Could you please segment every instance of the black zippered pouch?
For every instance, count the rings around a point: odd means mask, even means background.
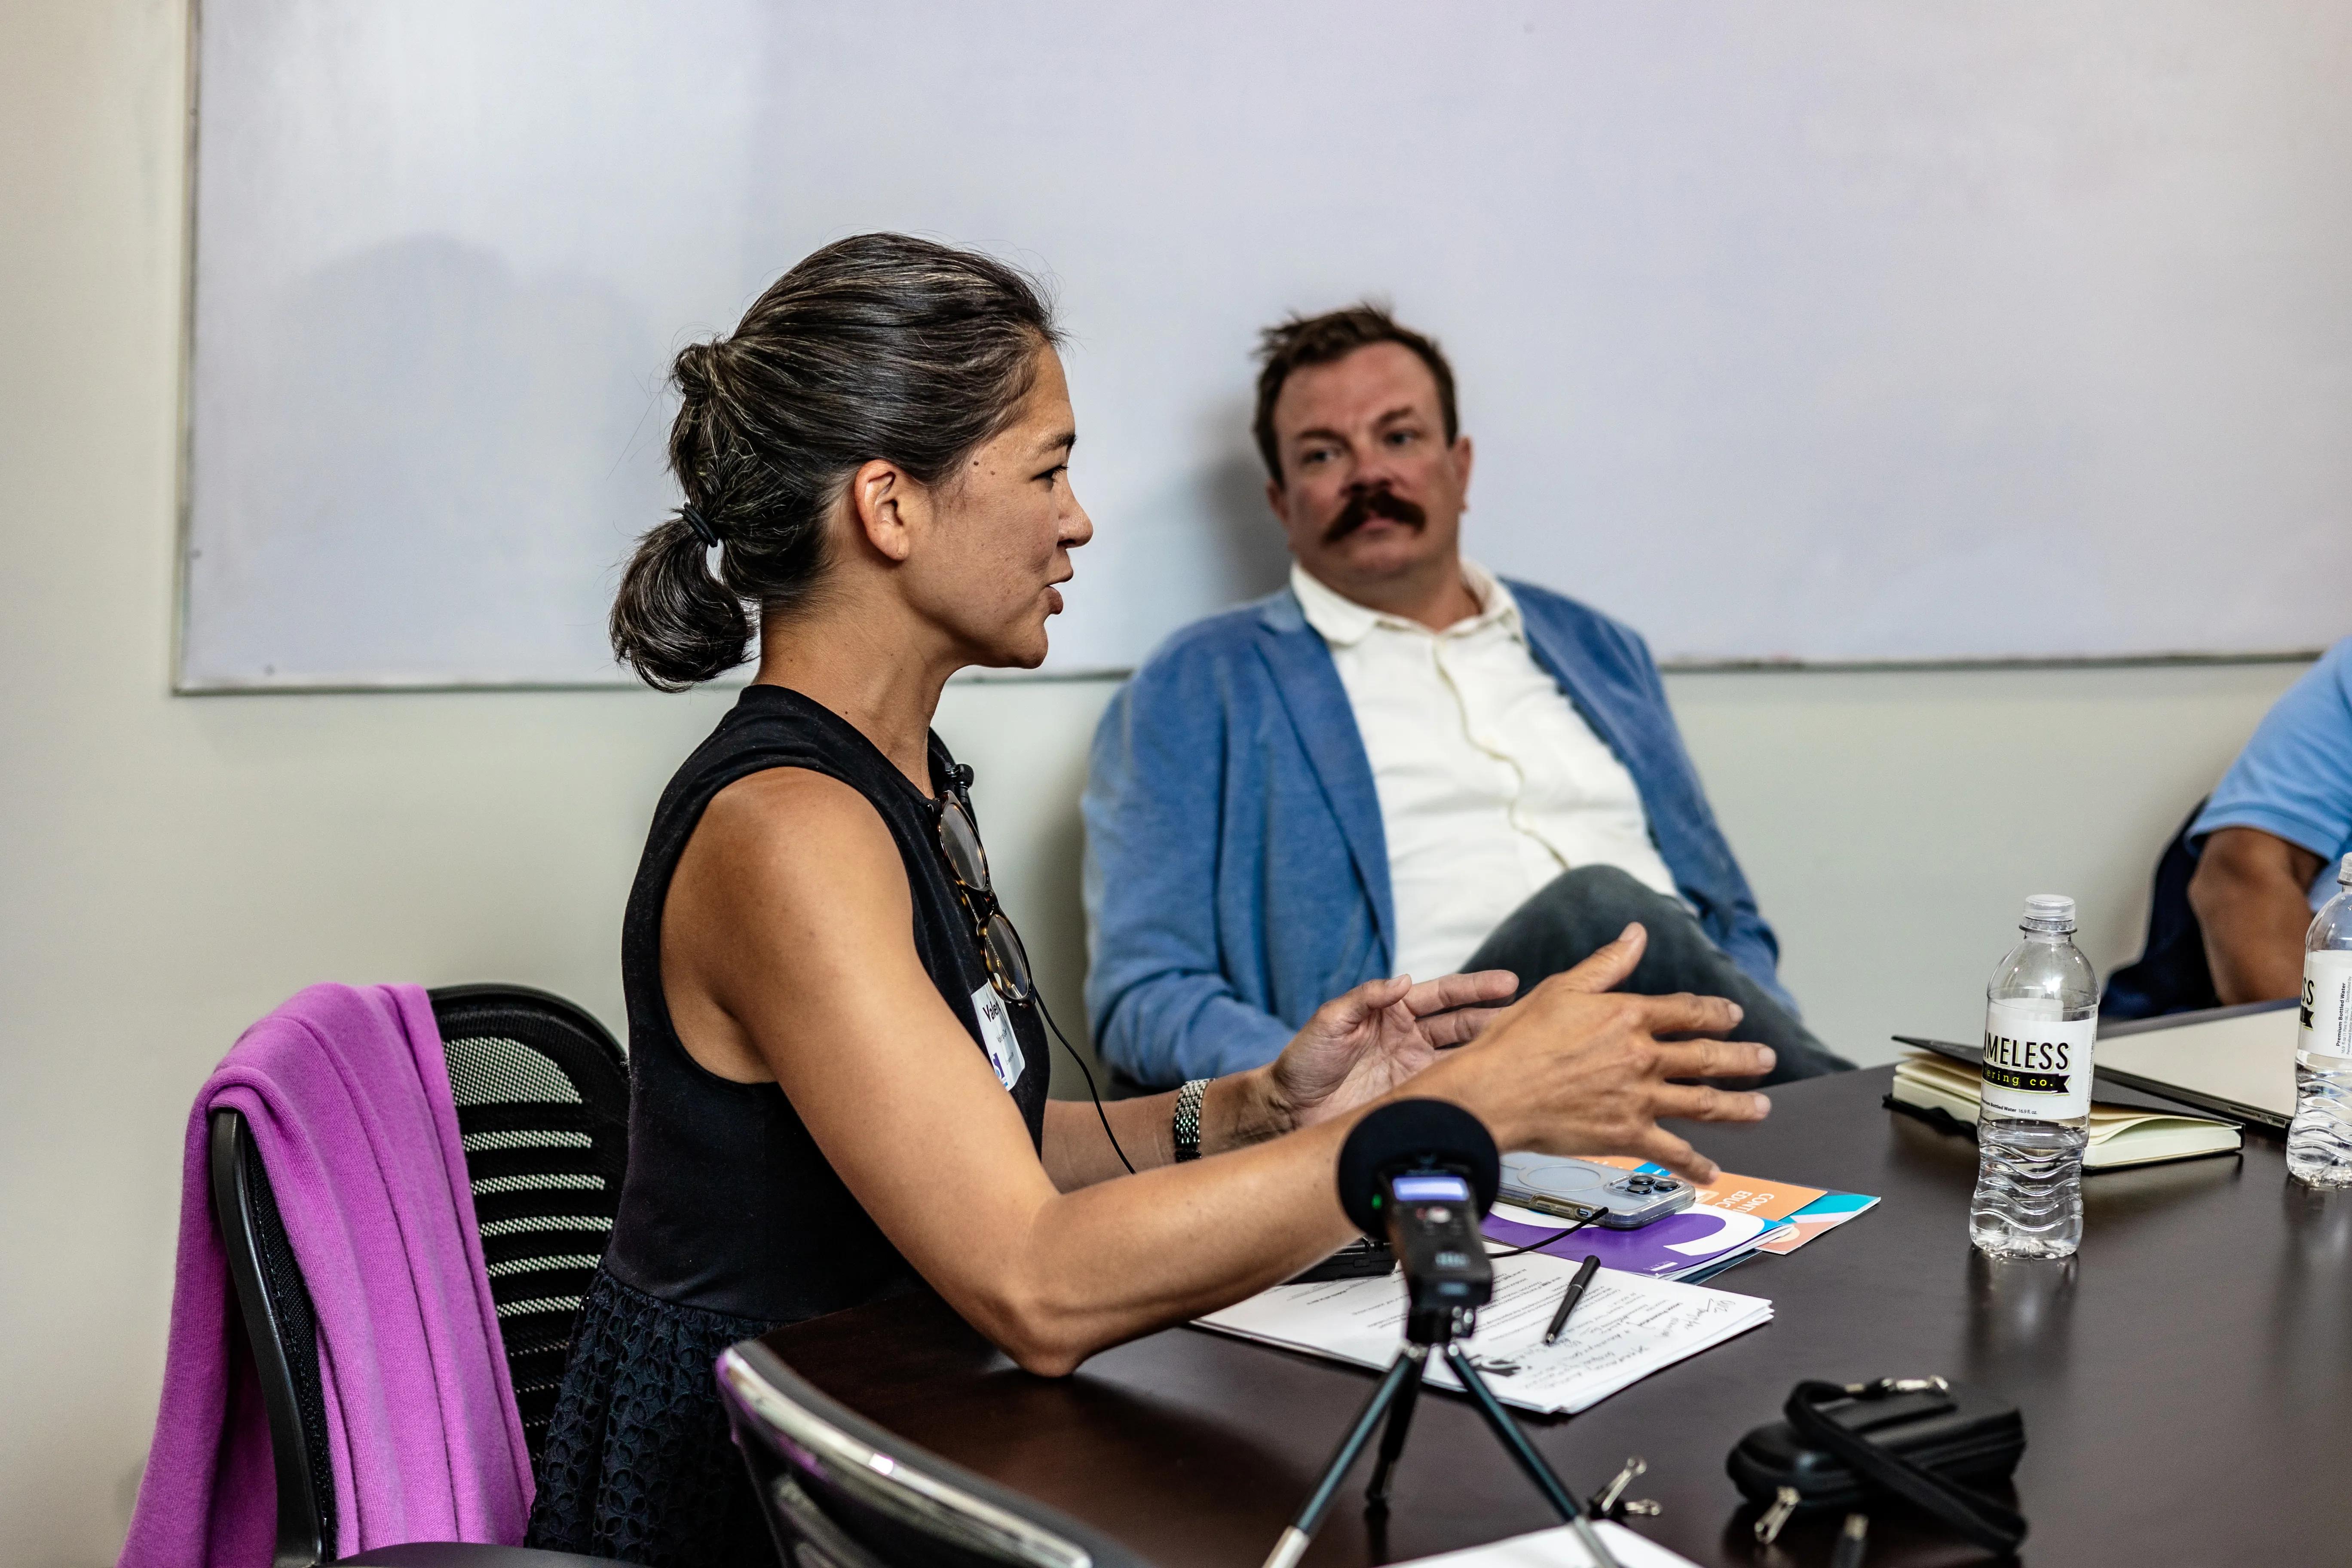
[[[1963,1384],[1910,1389],[1874,1397],[1852,1396],[1817,1401],[1811,1407],[1820,1417],[1878,1451],[1896,1458],[1943,1480],[1972,1485],[1995,1482],[2012,1475],[2025,1447],[2022,1418],[2015,1407]],[[1731,1450],[1726,1468],[1745,1497],[1769,1505],[1785,1487],[1796,1491],[1798,1510],[1854,1508],[1873,1489],[1846,1461],[1822,1445],[1806,1442],[1786,1420],[1754,1428]]]

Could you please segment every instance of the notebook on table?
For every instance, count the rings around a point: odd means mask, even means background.
[[[2242,1146],[2242,1135],[2236,1123],[2174,1112],[2093,1101],[2084,1165],[2092,1171],[2234,1152]],[[1946,1057],[1917,1050],[1898,1064],[1889,1097],[1899,1105],[1946,1115],[1958,1122],[1976,1123],[1980,1111],[1980,1079],[1975,1070]]]
[[[2095,1052],[2094,1094],[2097,1100],[2141,1107],[2147,1103],[2138,1096],[2154,1096],[2238,1122],[2283,1131],[2292,1119],[2295,1100],[2294,1054],[2300,1014],[2293,998],[2107,1025],[2100,1032]],[[1966,1064],[1980,1064],[1980,1047],[1897,1035],[1895,1040]]]

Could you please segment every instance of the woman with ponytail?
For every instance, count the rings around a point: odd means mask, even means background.
[[[759,298],[732,335],[681,353],[670,457],[683,503],[638,543],[611,615],[615,652],[656,688],[680,690],[757,658],[755,681],[670,784],[657,806],[623,928],[633,1088],[628,1173],[610,1245],[582,1311],[542,1462],[532,1542],[649,1565],[773,1563],[772,1551],[716,1399],[711,1364],[730,1342],[908,1289],[931,1289],[1028,1370],[1061,1375],[1103,1347],[1228,1304],[1296,1273],[1349,1239],[1333,1178],[1338,1148],[1360,1110],[1403,1085],[1472,1110],[1507,1148],[1643,1153],[1704,1178],[1712,1168],[1656,1118],[1756,1119],[1764,1099],[1664,1081],[1767,1070],[1765,1047],[1684,1037],[1727,1032],[1738,1009],[1717,998],[1608,995],[1640,955],[1640,929],[1501,1013],[1517,983],[1505,973],[1371,982],[1327,1005],[1268,1067],[1102,1108],[1047,1100],[1047,1023],[1012,923],[994,903],[962,770],[929,727],[943,684],[959,668],[1038,666],[1074,551],[1094,531],[1067,479],[1076,430],[1050,311],[1028,279],[993,259],[896,235],[863,235],[814,253]]]

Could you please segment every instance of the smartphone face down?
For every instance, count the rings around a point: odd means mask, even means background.
[[[1696,1194],[1689,1183],[1664,1173],[1634,1172],[1570,1157],[1513,1152],[1503,1156],[1499,1200],[1571,1220],[1583,1220],[1598,1208],[1608,1211],[1599,1223],[1608,1228],[1636,1229],[1690,1206]]]

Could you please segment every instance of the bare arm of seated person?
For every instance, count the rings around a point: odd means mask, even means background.
[[[1361,1053],[1290,1132],[1273,1137],[1285,1108],[1265,1086],[1223,1086],[1213,1106],[1218,1157],[1097,1181],[1109,1154],[1088,1106],[1054,1114],[1042,1163],[1015,1107],[917,959],[903,862],[872,806],[844,784],[803,770],[772,770],[736,782],[712,802],[681,859],[664,909],[661,973],[678,1035],[702,1065],[730,1079],[778,1080],[828,1160],[878,1226],[949,1303],[1027,1369],[1058,1375],[1108,1345],[1223,1306],[1290,1276],[1349,1238],[1331,1174],[1345,1133],[1392,1069],[1417,1065],[1428,1042],[1396,1044],[1397,981],[1360,987],[1321,1036],[1303,1030],[1293,1081],[1326,1082],[1350,1048]],[[1577,972],[1557,977],[1418,1073],[1411,1092],[1453,1100],[1481,1117],[1504,1145],[1559,1152],[1637,1152],[1705,1179],[1714,1167],[1655,1123],[1659,1116],[1752,1121],[1769,1110],[1764,1096],[1668,1083],[1665,1079],[1769,1071],[1766,1047],[1709,1039],[1659,1040],[1731,1029],[1739,1011],[1725,999],[1602,994],[1631,968],[1641,943],[1632,935]],[[1117,1107],[1123,1138],[1165,1160],[1164,1098]],[[1366,1060],[1386,1030],[1392,1061]]]
[[[2321,868],[2322,857],[2262,830],[2242,826],[2220,828],[2208,836],[2189,889],[2189,900],[2200,921],[2215,988],[2224,1005],[2299,995],[2302,980],[2303,943],[2312,918],[2306,892]]]

